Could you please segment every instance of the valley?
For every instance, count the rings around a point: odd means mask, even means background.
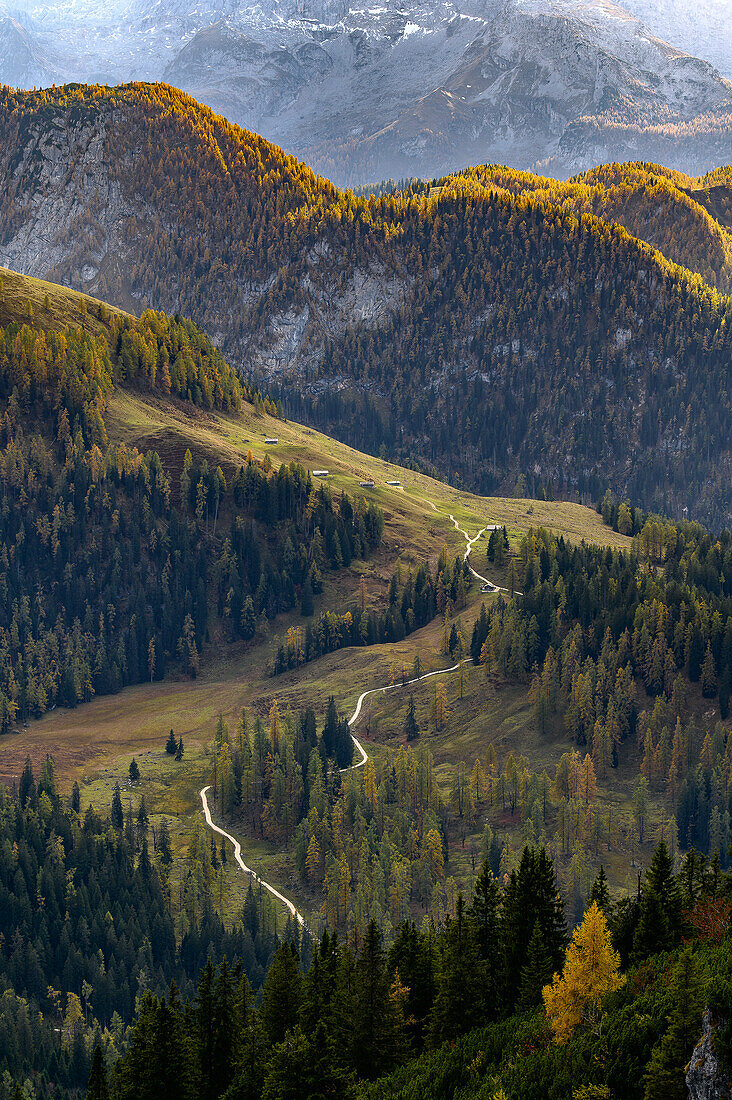
[[[350,191],[168,84],[0,87],[0,621],[0,1100],[434,1100],[712,1100],[732,1079],[732,179],[721,153],[702,175],[689,163],[569,161],[585,170],[566,181],[494,163]],[[613,3],[524,0],[429,15],[333,6],[275,13],[249,12],[268,42],[242,41],[239,5],[160,3],[135,2],[108,12],[111,50],[134,22],[144,46],[133,64],[226,76],[232,50],[245,86],[250,62],[291,81],[341,51],[331,78],[347,110],[345,35],[367,83],[386,18],[393,57],[432,55],[437,98],[447,105],[458,164],[468,159],[458,118],[509,102],[517,145],[525,142],[538,86],[551,93],[551,41],[564,64],[550,146],[536,127],[546,173],[584,126],[603,160],[608,129],[683,146],[683,132],[725,142],[726,81],[708,65],[665,45]],[[353,135],[344,161],[334,131],[317,132],[343,172],[434,125],[433,104],[420,100],[417,124],[406,96],[395,126]],[[0,22],[0,43],[24,38],[23,66],[61,61],[43,54],[33,18]],[[573,93],[594,56],[593,111]],[[382,43],[385,103],[399,78]],[[440,171],[451,169],[447,136],[435,128]],[[308,48],[289,53],[294,25],[307,27]],[[475,89],[440,71],[448,53]],[[89,51],[101,46],[89,6]],[[512,147],[495,116],[496,147]],[[200,19],[223,17],[201,37]]]
[[[361,692],[391,681],[393,665],[412,670],[414,652],[421,652],[427,677],[447,664],[439,651],[439,623],[429,625],[400,643],[340,651],[275,678],[268,675],[277,639],[302,620],[296,614],[278,617],[258,646],[227,643],[214,632],[195,680],[181,679],[126,688],[120,695],[99,697],[72,711],[59,708],[4,739],[0,765],[5,781],[19,778],[26,755],[37,761],[51,748],[63,788],[78,780],[84,805],[109,801],[115,780],[127,787],[126,772],[133,755],[141,764],[146,801],[152,816],[174,814],[179,824],[173,831],[173,848],[182,859],[187,849],[190,828],[199,812],[198,791],[211,766],[210,744],[218,713],[233,727],[243,706],[266,719],[274,700],[283,712],[313,706],[320,716],[331,693],[344,714],[355,712]],[[358,452],[307,427],[246,408],[240,414],[225,416],[127,390],[116,390],[110,401],[107,421],[111,440],[159,452],[175,484],[187,449],[222,466],[228,479],[250,450],[258,462],[268,455],[274,466],[297,461],[308,469],[328,468],[328,486],[353,495],[364,492],[383,509],[386,521],[383,549],[373,562],[355,564],[344,576],[333,575],[316,604],[316,613],[350,600],[362,577],[371,600],[378,605],[387,598],[388,579],[396,562],[413,569],[425,558],[434,563],[444,544],[456,555],[465,551],[465,539],[456,522],[477,533],[487,522],[507,526],[512,541],[538,525],[570,538],[624,548],[631,542],[604,525],[597,512],[573,503],[477,497],[411,471]],[[524,745],[531,718],[525,700],[506,687],[519,716],[518,726],[503,724],[500,701],[488,702],[480,688],[482,671],[465,667],[465,713],[492,715],[466,742],[443,750],[441,736],[430,746],[443,766],[465,752],[465,764],[493,738],[503,753]],[[278,874],[275,884],[302,905],[315,925],[311,898],[302,903],[300,887],[293,888],[291,853],[254,841],[260,875]],[[397,688],[393,706],[388,695],[365,701],[355,733],[361,739],[375,709],[381,729],[399,730],[406,689]],[[170,728],[186,740],[184,767],[169,764],[162,745]],[[482,602],[494,598],[474,582],[461,615],[469,630]],[[227,904],[234,914],[242,903],[249,883],[228,871]],[[368,754],[390,752],[399,739],[372,744],[367,734],[363,742]],[[415,690],[418,710],[428,724],[429,701],[422,700],[429,678]],[[374,489],[361,490],[358,483],[368,478],[375,481]],[[473,548],[475,559],[487,542],[482,537]],[[252,838],[242,838],[245,861]],[[267,447],[263,440],[277,437],[277,445]],[[388,480],[399,480],[399,487],[388,487]]]

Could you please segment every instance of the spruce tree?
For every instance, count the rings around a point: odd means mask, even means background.
[[[430,1018],[430,1039],[434,1045],[455,1039],[480,1023],[485,1017],[484,992],[473,923],[467,917],[463,897],[458,895],[455,920],[448,919],[439,940],[439,958],[437,991]]]
[[[398,973],[401,980],[409,991],[406,1004],[407,1028],[415,1049],[420,1049],[423,1045],[427,1023],[436,992],[437,966],[435,936],[431,929],[424,933],[420,932],[412,921],[404,921],[399,926],[389,953],[389,968],[391,973]]]
[[[588,908],[594,900],[607,917],[610,906],[610,897],[604,867],[601,863],[599,871],[592,885],[587,904]]]
[[[553,973],[561,970],[568,938],[562,903],[558,890],[553,865],[544,848],[538,849],[525,847],[518,868],[512,872],[504,895],[503,912],[504,947],[506,954],[506,972],[509,1002],[514,1004],[519,992],[523,968],[526,964],[528,947],[537,920]]]
[[[301,978],[297,948],[293,944],[285,943],[278,948],[269,969],[263,990],[260,1014],[265,1036],[271,1045],[281,1042],[287,1032],[296,1024],[301,998]]]
[[[633,945],[635,960],[641,960],[660,951],[670,950],[680,939],[682,918],[682,902],[680,886],[673,872],[673,862],[665,845],[662,841],[655,850],[648,872],[640,903],[640,914]]]
[[[238,1060],[240,1035],[237,1018],[237,1000],[234,978],[224,957],[219,969],[213,990],[213,1038],[211,1087],[210,1098],[222,1096],[231,1082],[235,1066]]]
[[[695,1045],[701,1036],[702,1026],[703,994],[692,949],[687,948],[681,954],[674,968],[670,989],[671,1005],[667,1028],[660,1042],[654,1049],[644,1077],[644,1100],[686,1100],[688,1093],[685,1082],[685,1068]]]
[[[416,718],[415,711],[414,696],[410,694],[407,711],[404,722],[403,729],[403,733],[408,743],[414,740],[419,736],[419,727]]]
[[[545,985],[550,982],[553,976],[552,964],[545,946],[539,923],[536,919],[526,954],[526,960],[521,972],[517,1007],[518,1011],[526,1011],[534,1008],[542,1003],[542,991]]]
[[[314,603],[312,585],[309,576],[307,576],[303,585],[301,601],[301,615],[304,617],[311,617],[314,611]]]
[[[500,894],[497,881],[487,859],[482,865],[475,883],[472,902],[468,914],[474,938],[482,984],[482,998],[486,1014],[491,1017],[496,1016],[500,1010],[505,966],[499,916]]]
[[[404,1055],[405,1024],[398,999],[391,996],[391,980],[387,967],[381,932],[375,921],[370,920],[354,969],[354,993],[352,1027],[352,1057],[357,1077],[374,1078],[388,1072]]]
[[[173,729],[171,727],[165,746],[165,751],[170,755],[175,755],[178,745]]]
[[[124,815],[121,798],[121,794],[119,784],[115,784],[111,808],[111,812],[110,817],[112,825],[116,830],[121,831],[124,825]]]
[[[163,864],[167,866],[172,862],[172,853],[169,828],[167,820],[164,817],[159,828],[158,839],[158,851],[160,854],[160,859]]]
[[[28,801],[33,807],[36,797],[36,787],[30,757],[27,756],[19,784],[18,791],[20,806],[24,808]]]
[[[103,1053],[100,1045],[97,1044],[94,1051],[91,1070],[87,1087],[86,1096],[85,1100],[109,1100],[109,1091],[107,1081],[107,1076]]]

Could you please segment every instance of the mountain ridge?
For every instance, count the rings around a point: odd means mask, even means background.
[[[235,0],[213,0],[203,4],[141,1],[114,5],[103,13],[71,4],[29,5],[20,23],[8,6],[16,31],[0,41],[0,79],[12,84],[160,80],[178,86],[236,122],[262,133],[343,185],[408,175],[439,175],[470,163],[499,160],[523,169],[549,163],[553,174],[569,175],[603,159],[669,160],[643,145],[637,124],[688,128],[678,166],[698,174],[726,158],[719,155],[713,127],[722,124],[720,140],[730,143],[732,86],[710,63],[660,39],[626,9],[606,0],[436,0],[428,7],[416,2],[359,7],[346,2],[245,6]]]
[[[9,197],[0,222],[0,262],[96,294],[125,308],[150,306],[193,316],[245,375],[282,399],[289,412],[358,447],[413,461],[484,492],[507,491],[522,479],[532,485],[551,483],[596,496],[608,483],[648,505],[673,510],[693,507],[700,518],[724,518],[730,507],[724,472],[729,462],[730,300],[615,223],[561,197],[582,192],[583,184],[557,185],[557,194],[534,195],[449,178],[431,192],[364,198],[342,191],[256,135],[240,130],[183,94],[164,86],[133,85],[112,90],[78,87],[33,93],[0,94],[0,183]],[[728,280],[727,232],[687,196],[641,172],[637,192],[643,204],[656,189],[667,204],[666,223],[683,204],[701,233],[676,248],[689,262],[718,236],[717,281]],[[585,190],[600,197],[600,214],[620,186]],[[70,177],[58,171],[59,160],[70,148],[75,168]]]

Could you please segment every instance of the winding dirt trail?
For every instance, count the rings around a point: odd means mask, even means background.
[[[252,877],[254,881],[263,887],[278,900],[283,903],[291,914],[302,927],[306,927],[306,923],[302,915],[296,908],[292,902],[274,887],[259,876],[254,870],[247,866],[242,857],[240,842],[232,835],[214,823],[208,802],[207,795],[212,786],[208,785],[200,791],[200,794],[204,816],[209,827],[215,832],[231,842],[234,849],[234,856],[241,869]]]
[[[232,835],[213,822],[207,796],[211,786],[207,784],[199,793],[206,822],[212,830],[232,843],[236,862],[244,873],[249,875],[275,898],[282,903],[303,929],[307,927],[305,919],[290,900],[273,886],[262,878],[243,861],[240,842]],[[470,663],[471,657],[448,668],[440,669],[406,681],[386,685],[365,690],[359,697],[353,713],[348,720],[349,729],[354,746],[359,755],[358,761],[341,770],[342,773],[362,767],[367,763],[369,757],[363,746],[353,733],[353,728],[360,717],[364,701],[370,696],[377,693],[384,694],[391,691],[397,690],[435,676],[444,675],[457,671],[462,664]],[[466,539],[466,548],[463,556],[473,577],[483,585],[489,585],[492,591],[507,591],[481,575],[470,565],[469,557],[473,546],[487,530],[495,530],[498,525],[486,525],[472,538],[459,525],[452,514],[448,513],[450,519],[456,529]],[[432,501],[426,498],[419,498],[436,512],[443,515]]]

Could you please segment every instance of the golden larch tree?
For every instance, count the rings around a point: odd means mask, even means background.
[[[566,1043],[582,1025],[599,1034],[602,1019],[602,1002],[607,995],[621,987],[626,979],[619,973],[620,956],[612,947],[606,921],[601,909],[593,902],[580,925],[576,928],[566,955],[562,975],[555,974],[553,983],[543,988],[543,998],[547,1016],[557,1043]]]

